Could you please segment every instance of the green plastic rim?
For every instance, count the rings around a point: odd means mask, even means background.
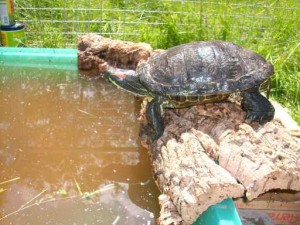
[[[0,47],[0,65],[7,66],[12,66],[16,67],[19,66],[23,67],[42,68],[52,68],[73,70],[77,70],[78,66],[78,62],[77,49],[69,49],[47,48],[31,48],[9,47]]]

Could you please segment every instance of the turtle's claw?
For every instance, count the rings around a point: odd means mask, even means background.
[[[273,119],[274,115],[274,112],[260,111],[248,111],[246,115],[246,120],[250,120],[251,122],[254,121],[258,122],[262,124],[269,121]]]
[[[250,120],[251,121],[256,121],[262,124],[266,122],[271,121],[274,117],[275,110],[271,103],[264,96],[259,93],[259,91],[258,87],[254,87],[251,89],[247,90],[242,93],[243,98],[242,101],[242,107],[246,112],[246,119]]]

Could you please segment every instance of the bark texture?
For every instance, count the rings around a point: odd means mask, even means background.
[[[150,144],[149,135],[142,136],[146,141],[148,137],[148,148],[152,157],[155,178],[161,191],[169,196],[185,223],[190,224],[209,206],[229,197],[241,197],[245,194],[249,201],[270,190],[277,189],[300,191],[300,143],[299,138],[293,136],[282,124],[282,115],[278,115],[274,120],[263,125],[256,123],[250,123],[244,120],[245,114],[238,103],[222,102],[195,106],[187,109],[166,110],[165,115],[166,128],[162,137],[155,144]],[[218,160],[219,166],[213,162]],[[239,185],[242,185],[241,191]],[[161,216],[164,217],[164,211]]]
[[[244,189],[242,185],[238,184],[236,180],[231,176],[229,172],[216,164],[205,152],[205,150],[194,134],[190,133],[183,133],[179,141],[175,139],[170,139],[167,143],[160,146],[160,152],[153,163],[153,168],[155,172],[154,176],[162,192],[170,196],[182,218],[182,219],[188,223],[194,222],[200,214],[206,210],[211,205],[213,205],[227,198],[241,197],[244,193]]]
[[[79,37],[78,50],[78,66],[80,71],[84,74],[90,76],[97,76],[103,73],[107,68],[107,64],[120,68],[125,69],[132,69],[134,70],[139,62],[148,59],[154,51],[150,45],[145,43],[135,43],[126,41],[114,40],[107,38],[94,34],[87,34]]]

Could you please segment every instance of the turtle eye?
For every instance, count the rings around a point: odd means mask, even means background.
[[[105,49],[101,51],[98,53],[99,58],[104,59],[106,58],[106,55],[108,51],[109,50]]]

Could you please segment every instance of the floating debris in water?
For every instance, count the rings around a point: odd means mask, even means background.
[[[115,220],[113,221],[112,225],[116,225],[120,218],[120,216],[117,216]]]
[[[20,177],[18,177],[5,181],[1,182],[0,185],[4,184],[15,181],[20,179]]]

